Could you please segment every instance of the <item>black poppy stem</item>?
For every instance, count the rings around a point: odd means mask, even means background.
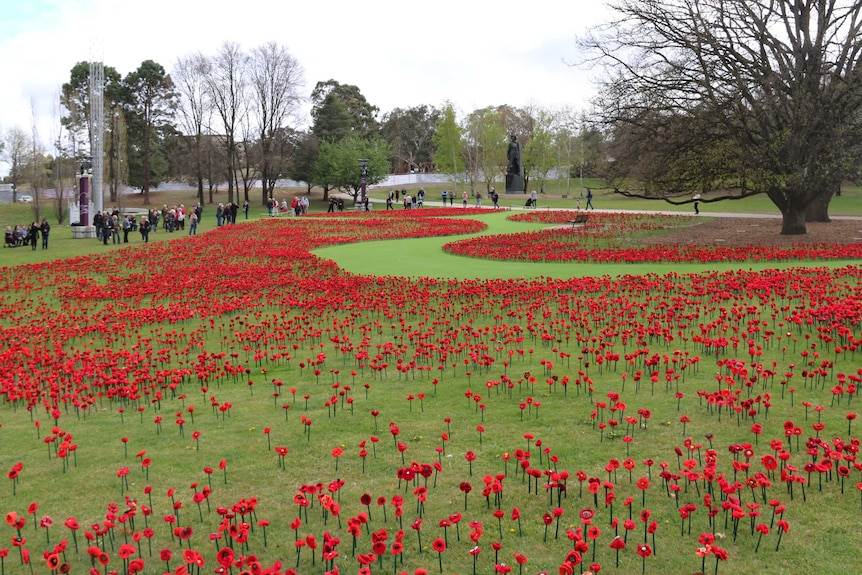
[[[441,573],[443,572],[442,561],[442,553],[438,553],[438,558],[439,568]]]
[[[759,549],[760,544],[763,536],[763,531],[761,530],[760,529],[758,539],[755,548],[755,553],[757,553]]]
[[[642,558],[642,575],[646,574],[645,573],[646,557],[646,556],[647,555],[643,555]]]

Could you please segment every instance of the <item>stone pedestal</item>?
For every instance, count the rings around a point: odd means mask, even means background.
[[[71,226],[72,234],[73,239],[91,239],[96,237],[96,233],[95,226]]]
[[[506,185],[505,194],[524,194],[525,192],[524,180],[522,176],[518,174],[506,174]]]

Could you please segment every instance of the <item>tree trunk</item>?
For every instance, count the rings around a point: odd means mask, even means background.
[[[198,200],[201,205],[203,205],[205,200],[204,195],[204,185],[203,178],[199,170],[198,181]]]
[[[834,193],[838,190],[830,190],[819,195],[806,207],[805,214],[806,221],[811,222],[830,222],[831,220],[828,214],[828,208]],[[840,183],[837,187],[836,188],[840,187]]]
[[[782,209],[782,224],[781,235],[803,235],[807,233],[806,226],[805,210],[795,205],[791,202],[788,206]]]

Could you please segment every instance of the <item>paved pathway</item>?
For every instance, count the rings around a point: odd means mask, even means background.
[[[756,214],[752,213],[716,212],[701,210],[700,215],[708,217],[760,219],[781,219],[781,213]],[[634,210],[612,209],[599,209],[590,211],[613,213],[637,213],[671,215],[695,215],[690,212],[659,210]],[[454,205],[440,201],[429,201],[425,200],[424,207],[447,207],[460,208],[464,205],[460,201],[456,201]],[[831,215],[830,218],[837,220],[862,220],[862,216]],[[500,209],[516,211],[530,211],[534,208],[527,208],[523,206],[507,206]],[[577,211],[576,209],[566,208],[538,207],[537,210],[554,210]],[[385,206],[385,200],[369,198],[370,203],[377,205]],[[484,204],[480,208],[490,210],[494,210],[493,206]],[[404,209],[400,203],[395,206],[396,210]],[[475,203],[467,205],[471,208],[476,208]],[[506,198],[501,195],[501,199]]]

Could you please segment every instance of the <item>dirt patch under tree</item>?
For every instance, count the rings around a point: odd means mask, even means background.
[[[784,236],[780,234],[781,222],[780,218],[717,217],[685,228],[677,229],[665,234],[641,239],[641,245],[694,245],[739,246],[753,245],[772,246],[788,246],[800,244],[850,244],[862,241],[862,220],[852,219],[835,219],[828,223],[806,223],[807,234],[801,235]]]

